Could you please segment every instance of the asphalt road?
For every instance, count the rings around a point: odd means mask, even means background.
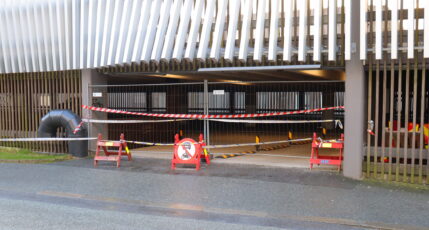
[[[169,169],[169,160],[137,159],[132,162],[123,161],[121,169],[115,168],[112,163],[103,163],[97,168],[93,168],[91,159],[81,159],[51,164],[0,164],[0,229],[277,229],[281,228],[292,229],[429,229],[429,190],[420,190],[390,186],[380,186],[372,183],[349,180],[336,173],[328,172],[221,164],[214,163],[198,172],[189,168],[181,168],[175,171]]]

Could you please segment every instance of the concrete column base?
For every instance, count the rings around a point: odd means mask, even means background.
[[[107,85],[107,76],[101,74],[94,70],[86,69],[82,71],[82,105],[93,105],[93,96],[92,98],[93,89],[89,88],[90,85]],[[108,134],[108,124],[92,124],[87,124],[88,130],[88,137],[97,137],[100,132],[107,140]],[[107,113],[94,112],[86,110],[82,110],[83,118],[101,119],[106,120],[107,118]],[[96,148],[96,140],[88,141],[88,149],[89,153],[95,152]],[[96,88],[94,92],[98,90],[98,91],[102,91],[103,94],[101,99],[107,103],[106,88]]]

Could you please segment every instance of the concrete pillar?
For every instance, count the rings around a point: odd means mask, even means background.
[[[345,139],[344,162],[344,167],[343,172],[344,176],[355,179],[362,179],[362,165],[363,159],[364,143],[366,112],[366,84],[364,68],[359,56],[359,6],[359,1],[351,1],[352,7],[351,33],[352,45],[356,47],[352,49],[351,60],[346,62],[345,100],[345,123],[344,127]]]
[[[107,85],[107,76],[104,75],[94,70],[87,69],[82,71],[82,105],[91,105],[104,107],[107,106],[107,87],[99,88],[89,88],[89,85]],[[108,138],[108,124],[97,124],[89,123],[88,126],[88,133],[89,137],[97,137],[100,132],[104,138]],[[97,112],[92,112],[87,110],[83,110],[82,113],[84,118],[88,118],[97,119],[107,120],[107,113]],[[96,147],[96,141],[89,141],[88,151],[95,151]],[[94,93],[101,93],[101,98],[99,94],[94,94],[97,97],[93,97],[93,92]]]

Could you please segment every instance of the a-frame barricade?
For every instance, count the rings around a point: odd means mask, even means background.
[[[344,141],[344,134],[341,134],[341,138],[338,140],[323,140],[320,138],[318,138],[316,133],[314,133],[313,136],[312,148],[310,160],[310,169],[312,169],[314,164],[321,165],[319,164],[336,165],[338,168],[338,172],[339,170],[340,172],[343,159]],[[320,155],[318,150],[322,148],[328,148],[339,149],[339,155],[335,156]]]
[[[131,153],[128,148],[127,144],[124,137],[124,136],[123,132],[120,136],[120,137],[119,141],[112,141],[102,140],[102,136],[100,133],[98,136],[96,153],[94,159],[94,167],[96,167],[98,163],[98,161],[114,161],[117,163],[117,167],[119,168],[121,163],[121,160],[122,156],[127,156],[128,160],[131,161],[132,159]],[[109,147],[113,147],[118,148],[118,151],[113,151],[108,149]],[[105,155],[104,156],[100,155],[101,148],[103,150]]]

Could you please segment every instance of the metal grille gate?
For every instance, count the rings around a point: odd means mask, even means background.
[[[344,102],[344,81],[264,81],[250,82],[234,81],[232,82],[209,82],[154,84],[112,85],[96,85],[90,86],[90,100],[93,106],[129,111],[140,112],[179,114],[236,114],[290,111],[335,106],[342,106]],[[144,120],[151,121],[151,123],[122,124],[92,124],[107,129],[109,138],[117,138],[121,132],[126,132],[126,139],[158,143],[173,142],[174,133],[197,139],[200,133],[204,133],[208,143],[212,144],[233,144],[255,142],[255,135],[265,141],[287,140],[289,130],[293,132],[294,137],[311,137],[312,132],[320,132],[324,126],[328,131],[328,136],[337,137],[342,130],[333,124],[310,123],[302,124],[249,124],[241,122],[233,123],[217,121],[172,119],[165,122],[155,122],[166,118],[149,117],[119,114],[103,114],[92,112],[92,116],[96,115],[99,119],[118,120]],[[273,117],[255,118],[259,120],[311,120],[334,119],[343,121],[343,110],[328,111]],[[142,147],[134,145],[133,147]]]

